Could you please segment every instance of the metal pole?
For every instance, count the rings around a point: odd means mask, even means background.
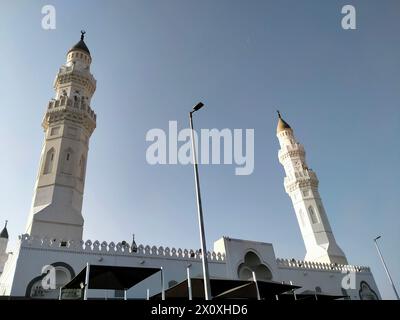
[[[162,300],[165,300],[165,295],[164,280],[163,267],[161,267],[161,286],[162,292],[161,290],[162,296]]]
[[[257,300],[261,300],[260,294],[257,281],[256,275],[254,271],[252,271],[253,280],[255,284],[257,296]]]
[[[211,298],[210,282],[208,266],[206,244],[204,226],[202,207],[200,191],[200,186],[199,181],[197,160],[196,153],[194,137],[193,121],[192,116],[192,112],[189,113],[191,133],[192,147],[195,180],[198,217],[200,236],[201,247],[202,255],[202,262],[203,276],[205,296],[205,300],[210,300]]]
[[[190,266],[188,266],[187,269],[187,276],[188,288],[188,292],[189,300],[192,300],[192,288],[191,284],[190,271]]]
[[[390,282],[394,291],[395,295],[398,301],[399,299],[400,301],[399,295],[397,292],[396,288],[390,274],[383,257],[382,255],[379,247],[377,241],[381,236],[380,236],[376,238],[375,237],[374,242],[376,247],[382,263],[383,265]]]
[[[87,263],[86,268],[85,282],[84,293],[84,300],[87,300],[89,281],[90,265],[91,264]]]
[[[127,291],[125,288],[124,293],[124,299],[126,302],[127,298]]]
[[[147,289],[147,293],[146,300],[149,300],[150,298],[150,289]]]
[[[59,300],[62,300],[62,287],[60,287],[59,294]]]
[[[297,295],[296,297],[295,289],[293,289],[292,292],[293,292],[294,300],[297,300]],[[293,285],[293,282],[292,281],[288,282],[291,284],[289,285]]]

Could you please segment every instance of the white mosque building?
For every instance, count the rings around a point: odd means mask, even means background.
[[[96,81],[90,71],[92,56],[84,41],[83,32],[80,41],[67,52],[66,62],[60,69],[54,81],[55,97],[49,102],[42,124],[45,135],[32,203],[25,233],[21,235],[12,253],[7,252],[8,237],[7,222],[0,234],[0,296],[40,298],[57,298],[60,287],[69,281],[89,263],[98,265],[162,267],[167,288],[185,279],[188,266],[193,276],[202,277],[201,255],[198,251],[154,246],[130,244],[124,242],[110,243],[82,239],[84,223],[82,208],[90,136],[96,127],[96,115],[91,106],[91,99],[96,89]],[[236,279],[250,279],[254,271],[258,279],[289,283],[300,286],[296,292],[310,291],[336,295],[344,295],[351,299],[381,299],[380,294],[369,267],[349,265],[346,256],[337,243],[329,223],[318,188],[318,179],[316,173],[307,167],[304,147],[296,140],[293,129],[285,122],[279,113],[277,133],[280,145],[279,160],[285,169],[284,187],[292,201],[306,249],[305,261],[277,258],[272,244],[224,237],[214,242],[214,252],[208,254],[208,261],[211,278]],[[128,298],[146,298],[148,288],[152,294],[160,292],[160,276],[156,274],[128,291]],[[42,286],[47,272],[46,266],[55,267],[55,289]],[[91,297],[104,297],[104,292],[90,291]],[[107,292],[108,297],[119,297],[121,292]]]

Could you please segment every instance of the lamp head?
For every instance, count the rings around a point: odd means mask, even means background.
[[[374,241],[375,241],[381,238],[381,236],[379,236],[375,238]]]
[[[201,109],[204,105],[202,102],[197,103],[193,108],[193,111],[191,112],[195,112]]]

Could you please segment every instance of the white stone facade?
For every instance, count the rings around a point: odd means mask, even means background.
[[[41,273],[45,265],[53,265],[56,269],[57,286],[64,284],[85,267],[86,263],[121,266],[148,267],[163,267],[165,279],[164,283],[166,288],[176,283],[186,279],[186,267],[190,266],[191,277],[202,277],[201,254],[192,250],[145,246],[139,245],[136,252],[132,252],[128,245],[109,243],[96,241],[76,242],[70,241],[65,244],[59,241],[35,238],[28,235],[22,235],[19,241],[17,250],[7,263],[1,278],[0,295],[20,296],[38,298],[57,298],[59,290],[43,290],[41,282],[45,275]],[[272,244],[224,237],[215,242],[214,248],[218,253],[213,252],[208,254],[210,274],[212,278],[240,279],[248,279],[249,275],[246,270],[255,271],[258,279],[292,283],[301,286],[298,293],[308,290],[320,290],[324,293],[340,295],[345,293],[352,299],[360,299],[360,287],[362,283],[366,283],[370,291],[365,294],[374,294],[380,299],[379,292],[369,268],[365,267],[300,261],[276,258]],[[156,274],[128,291],[128,298],[145,298],[149,288],[151,295],[161,292],[160,274]],[[112,298],[116,297],[116,292],[112,291],[89,290],[89,297]],[[354,280],[354,287],[343,291],[342,280],[350,271]]]
[[[185,279],[188,266],[192,277],[202,277],[201,255],[197,251],[139,245],[135,250],[125,243],[82,241],[83,223],[82,208],[89,140],[96,126],[96,115],[90,107],[90,101],[96,88],[96,82],[90,72],[91,56],[81,37],[81,41],[68,52],[66,64],[60,69],[54,84],[56,92],[55,99],[50,101],[43,122],[45,136],[32,206],[25,235],[20,236],[13,254],[7,254],[8,234],[0,238],[0,294],[14,297],[57,298],[61,287],[82,270],[87,263],[117,266],[154,267],[163,267],[166,288]],[[214,243],[214,252],[208,255],[210,274],[212,278],[238,279],[249,279],[254,271],[258,280],[270,280],[291,283],[301,286],[297,293],[309,290],[338,295],[347,295],[352,299],[381,299],[370,268],[348,265],[345,255],[336,243],[318,192],[318,180],[314,172],[307,168],[304,149],[296,140],[290,127],[279,117],[278,136],[281,148],[279,158],[286,171],[285,187],[292,200],[307,251],[306,261],[277,259],[272,244],[224,237]],[[161,291],[160,275],[156,274],[128,291],[128,298],[145,298],[149,288],[151,295]],[[46,266],[52,266],[55,271],[55,289],[47,288],[43,281],[47,275]],[[116,292],[89,290],[89,297],[112,298],[116,296]]]

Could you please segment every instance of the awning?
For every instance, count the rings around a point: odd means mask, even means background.
[[[88,289],[99,289],[122,290],[126,290],[161,270],[160,268],[129,267],[96,265],[89,265],[89,278]],[[61,289],[81,289],[85,283],[86,271],[87,267],[86,267],[81,271],[68,283]]]
[[[296,293],[296,300],[318,300],[324,301],[341,299],[349,297],[347,296],[341,295],[337,295],[319,292],[314,291],[310,290],[307,290],[300,293]],[[284,294],[280,296],[279,295],[279,300],[294,300],[294,298],[293,294]]]
[[[248,280],[211,279],[210,278],[211,294],[214,299],[234,298],[243,299],[257,299],[257,290],[254,281]],[[257,281],[261,299],[269,298],[281,293],[300,288],[301,287],[270,281],[261,281]],[[188,281],[185,280],[165,291],[165,299],[183,298],[188,299],[189,295],[188,290]],[[192,295],[193,299],[204,299],[204,283],[202,278],[191,278]],[[151,297],[153,299],[161,299],[161,292]]]
[[[214,298],[235,299],[257,299],[257,286],[261,299],[275,299],[276,295],[280,295],[283,293],[300,288],[302,287],[287,284],[283,284],[278,282],[266,281],[262,281],[258,280],[257,284],[253,281],[233,289],[226,291]]]

